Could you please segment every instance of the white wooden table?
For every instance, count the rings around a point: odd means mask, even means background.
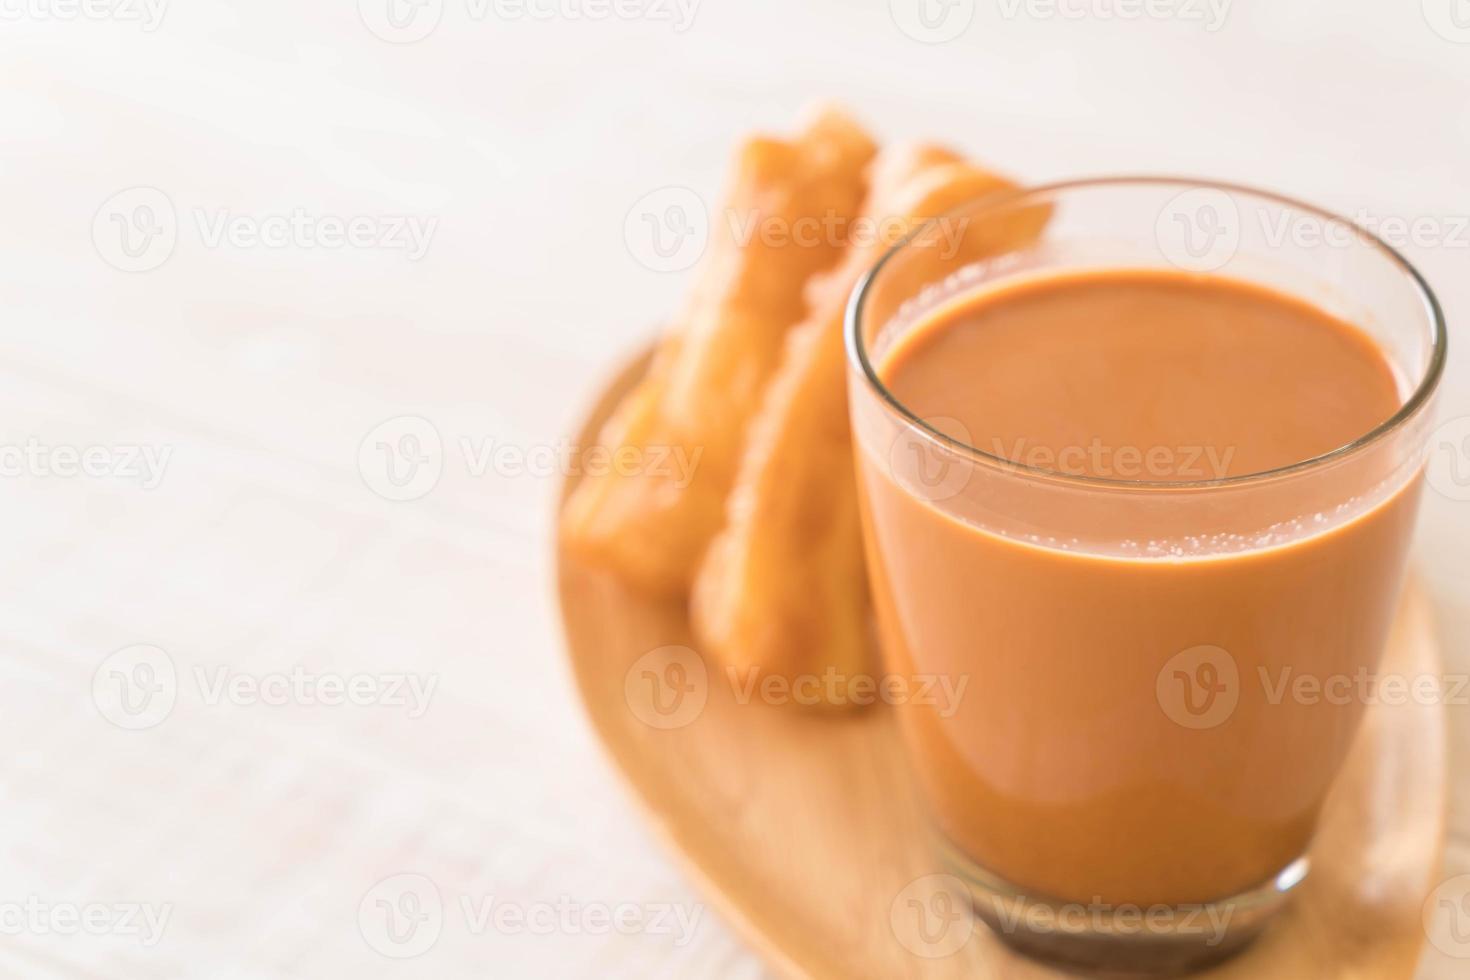
[[[1107,171],[1188,171],[1267,185],[1344,210],[1441,221],[1443,239],[1407,249],[1441,291],[1455,328],[1470,321],[1470,233],[1451,226],[1470,211],[1470,47],[1465,0],[1163,2],[1164,17],[1125,19],[1107,2],[931,1],[926,21],[915,0],[627,0],[616,7],[561,0],[406,0],[392,19],[385,0],[5,0],[0,3],[0,444],[1,607],[0,962],[6,975],[79,977],[760,976],[761,969],[660,853],[583,725],[559,647],[548,544],[560,442],[604,372],[672,308],[686,277],[660,271],[626,221],[648,194],[673,185],[713,198],[734,140],[752,127],[781,128],[814,96],[846,101],[886,138],[942,136],[1031,181]],[[1470,503],[1431,493],[1418,558],[1438,601],[1454,670],[1470,670]],[[1470,779],[1457,781],[1447,875],[1470,872]],[[1446,383],[1445,417],[1470,414],[1470,366],[1461,343]],[[1462,976],[1468,963],[1430,950],[1424,977]],[[1470,749],[1468,709],[1452,708],[1457,772]]]

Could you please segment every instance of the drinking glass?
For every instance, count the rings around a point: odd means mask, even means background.
[[[978,199],[929,224],[889,252],[856,288],[848,312],[849,399],[869,569],[887,673],[947,678],[965,691],[956,711],[917,701],[898,706],[907,751],[941,854],[967,889],[974,911],[1008,942],[1032,953],[1078,965],[1173,971],[1224,956],[1254,936],[1308,873],[1307,853],[1322,804],[1362,716],[1364,698],[1303,699],[1282,691],[1281,677],[1340,678],[1378,669],[1401,588],[1436,390],[1446,356],[1443,314],[1425,281],[1395,249],[1345,219],[1262,190],[1170,178],[1111,178],[1063,183]],[[1028,278],[1124,269],[1164,269],[1244,281],[1296,297],[1362,329],[1380,347],[1400,386],[1400,408],[1389,420],[1334,451],[1265,472],[1187,480],[1151,480],[1149,472],[1082,476],[1034,465],[977,444],[956,420],[919,417],[886,387],[880,370],[890,352],[936,308],[970,292],[1006,288]],[[1008,251],[975,257],[954,242],[1001,227],[1038,208],[1050,215],[1040,236]]]

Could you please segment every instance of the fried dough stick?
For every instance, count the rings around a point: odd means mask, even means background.
[[[804,315],[803,289],[810,276],[835,266],[842,256],[846,226],[859,210],[866,190],[866,168],[877,149],[868,136],[844,115],[830,110],[820,112],[793,141],[755,137],[742,146],[725,208],[710,214],[710,242],[691,294],[644,380],[628,395],[605,426],[599,440],[622,464],[582,479],[562,513],[564,538],[579,556],[617,571],[627,582],[647,594],[686,596],[701,556],[723,521],[724,503],[736,472],[749,420],[780,359],[785,335]]]
[[[699,643],[730,667],[787,676],[829,673],[839,683],[815,688],[827,703],[851,703],[845,686],[870,669],[867,592],[853,454],[847,409],[844,314],[850,291],[893,240],[888,237],[870,245],[853,245],[840,268],[812,283],[810,316],[791,332],[782,364],[767,389],[728,502],[725,525],[706,554],[691,599],[691,617]],[[1014,186],[940,148],[923,146],[885,150],[876,158],[865,215],[872,221],[912,228],[971,199]],[[959,258],[981,258],[1035,239],[1048,216],[1046,208],[1031,207],[1008,214],[1004,220],[957,228],[953,244]],[[923,261],[898,274],[918,276],[915,287],[928,280]]]

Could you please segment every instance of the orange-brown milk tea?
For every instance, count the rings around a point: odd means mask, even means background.
[[[940,831],[975,864],[1028,893],[1066,901],[1153,904],[1215,901],[1262,885],[1305,852],[1320,805],[1362,714],[1362,699],[1294,700],[1289,682],[1303,675],[1325,679],[1374,669],[1386,643],[1418,495],[1417,465],[1394,464],[1368,451],[1341,452],[1302,471],[1274,472],[1342,450],[1392,417],[1403,399],[1389,361],[1366,334],[1302,300],[1236,279],[1142,268],[1021,275],[944,301],[921,316],[873,365],[894,400],[974,454],[893,424],[884,436],[855,409],[866,537],[887,669],[903,675],[970,678],[956,710],[914,704],[901,710],[919,780]]]

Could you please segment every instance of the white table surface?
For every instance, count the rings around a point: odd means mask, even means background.
[[[384,0],[86,0],[0,0],[0,399],[0,446],[37,448],[2,481],[1,730],[9,748],[0,771],[0,962],[6,975],[81,977],[756,977],[762,969],[659,850],[583,721],[560,649],[548,540],[557,478],[517,473],[513,462],[558,446],[606,370],[672,308],[688,276],[648,270],[625,241],[624,217],[645,194],[672,185],[715,195],[735,139],[752,128],[782,129],[814,97],[844,101],[885,138],[942,137],[1030,181],[1112,171],[1177,171],[1263,184],[1340,209],[1446,221],[1470,213],[1470,43],[1470,3],[1448,0],[1235,0],[1219,25],[1179,17],[1121,20],[1106,0],[1063,3],[1071,18],[1007,0],[932,0],[954,39],[926,45],[903,33],[908,1],[820,0],[632,0],[644,17],[574,18],[577,0],[531,0],[543,20],[475,0],[424,0],[438,27],[413,44],[384,20]],[[1436,596],[1454,669],[1470,670],[1470,504],[1430,494],[1417,559]],[[214,698],[216,682],[296,670],[387,685],[394,674],[437,685],[421,717],[407,704],[262,703],[245,691]],[[426,418],[442,440],[439,482],[411,502],[382,498],[382,469],[359,472],[359,447],[380,422],[405,416]],[[272,246],[239,237],[295,212],[306,222],[363,217],[378,231],[395,215],[433,226],[425,255],[384,247],[325,247],[298,227]],[[424,884],[403,874],[427,876],[443,904],[433,947],[416,960],[383,957],[379,901]],[[1470,321],[1470,233],[1409,251],[1443,295],[1453,328]],[[110,689],[144,644],[173,703],[165,718],[118,715]],[[127,257],[118,225],[161,195],[175,234]],[[1470,778],[1457,777],[1446,876],[1470,871]],[[586,917],[618,911],[684,913],[689,930],[609,931]],[[527,914],[559,916],[550,935],[483,926],[473,915],[490,901]],[[1466,344],[1456,346],[1445,388],[1445,417],[1470,414]],[[128,473],[127,446],[170,452],[158,483]],[[1423,976],[1462,977],[1470,964],[1430,950]],[[168,918],[160,939],[122,920],[128,906]],[[1470,747],[1466,707],[1452,708],[1457,773]],[[94,452],[94,475],[66,476],[66,447]],[[98,935],[67,924],[85,913]],[[688,25],[657,16],[684,8]]]

